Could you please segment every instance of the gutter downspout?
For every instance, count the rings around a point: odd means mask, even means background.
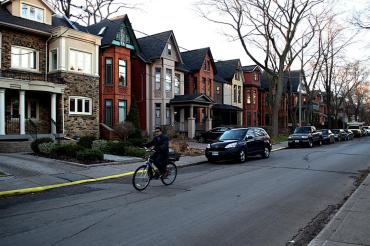
[[[48,39],[47,39],[45,44],[46,46],[45,61],[45,82],[47,82],[48,70],[48,43],[51,39],[53,37],[52,33]]]

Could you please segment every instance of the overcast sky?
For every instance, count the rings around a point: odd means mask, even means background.
[[[195,4],[200,0],[130,0],[131,3],[140,2],[140,10],[128,10],[126,11],[135,30],[151,35],[157,33],[169,30],[173,30],[178,43],[181,47],[189,50],[207,47],[211,47],[212,52],[215,60],[224,60],[240,58],[243,65],[248,65],[253,64],[244,52],[239,41],[230,41],[223,33],[228,30],[227,28],[210,22],[200,17],[196,10]],[[370,58],[370,30],[355,38],[358,42],[350,48],[348,53],[354,58],[361,59]],[[337,12],[341,14],[343,20],[347,19],[350,12],[356,9],[363,9],[368,0],[353,0],[349,1],[343,0],[337,0]],[[136,32],[138,38],[144,36],[142,33]]]

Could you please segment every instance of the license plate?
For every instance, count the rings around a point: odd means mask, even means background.
[[[295,143],[299,143],[299,140],[295,140]]]
[[[218,156],[220,154],[217,152],[212,152],[212,156]]]

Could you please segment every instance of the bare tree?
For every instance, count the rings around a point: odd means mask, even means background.
[[[52,5],[59,13],[64,14],[68,18],[74,21],[82,21],[84,24],[89,25],[97,23],[104,19],[110,18],[118,14],[125,9],[138,9],[139,4],[131,4],[124,0],[67,0],[49,0]]]
[[[324,0],[287,0],[283,1],[269,0],[204,0],[198,4],[199,13],[209,21],[229,27],[234,32],[231,36],[240,41],[245,52],[250,58],[254,62],[273,78],[270,88],[270,93],[272,104],[272,136],[278,136],[278,118],[284,86],[283,83],[283,76],[284,72],[289,70],[293,62],[300,53],[303,48],[307,46],[314,36],[316,31],[310,23],[314,23],[317,19],[314,9],[325,2]],[[264,57],[258,58],[262,51]]]
[[[367,7],[367,8],[362,11],[356,11],[353,16],[351,20],[352,24],[362,29],[370,29],[370,3]]]

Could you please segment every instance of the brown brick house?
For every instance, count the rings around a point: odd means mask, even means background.
[[[253,65],[248,66],[244,66],[242,67],[244,78],[244,82],[243,91],[244,95],[243,100],[243,126],[246,127],[255,126],[259,126],[259,121],[260,113],[258,110],[258,104],[260,99],[258,92],[261,85],[261,70],[259,66]]]

